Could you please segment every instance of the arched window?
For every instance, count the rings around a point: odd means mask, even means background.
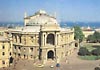
[[[2,52],[3,57],[5,54],[5,52]]]
[[[31,52],[33,52],[33,48],[30,48]]]
[[[5,61],[3,59],[2,64],[5,64]]]
[[[9,54],[11,57],[11,52]]]
[[[2,49],[5,49],[5,46],[3,44]]]
[[[54,59],[54,53],[51,49],[49,52],[48,50],[47,57],[49,59]]]
[[[55,42],[53,41],[55,41],[54,34],[48,34],[47,38],[47,42],[46,43],[54,45]]]

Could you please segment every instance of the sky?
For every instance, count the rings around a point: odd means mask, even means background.
[[[100,0],[0,0],[0,22],[17,22],[24,21],[24,14],[26,11],[28,16],[32,15],[36,12],[41,9],[46,11],[48,14],[53,15],[54,15],[55,11],[56,12],[56,16],[58,21],[74,21],[72,22],[80,21],[85,22],[83,21],[88,22],[96,22],[100,21]]]

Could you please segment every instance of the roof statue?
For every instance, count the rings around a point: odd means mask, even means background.
[[[24,13],[24,18],[28,17],[27,16],[27,12]]]
[[[57,17],[57,13],[55,11],[54,13],[54,17],[56,18]]]

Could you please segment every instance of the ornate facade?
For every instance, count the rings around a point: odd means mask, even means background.
[[[25,13],[25,17],[24,20],[25,26],[20,28],[7,30],[5,33],[5,36],[8,37],[10,36],[12,39],[13,58],[14,57],[16,57],[24,59],[30,59],[34,60],[38,59],[43,61],[44,65],[49,59],[54,60],[57,62],[58,62],[64,57],[72,53],[75,47],[74,34],[74,29],[65,28],[61,28],[57,21],[56,22],[56,18],[47,14],[45,11],[41,10],[37,12],[33,15],[31,16],[27,16]]]

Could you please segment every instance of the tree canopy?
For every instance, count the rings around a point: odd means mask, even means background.
[[[87,38],[87,41],[90,42],[95,43],[100,42],[100,33],[96,31],[95,31],[93,35],[89,35]]]
[[[79,40],[79,42],[82,42],[84,38],[84,35],[80,27],[78,26],[74,26],[74,38],[75,40]]]
[[[90,55],[90,54],[89,50],[85,47],[81,47],[79,50],[78,55],[82,56],[89,55]]]

